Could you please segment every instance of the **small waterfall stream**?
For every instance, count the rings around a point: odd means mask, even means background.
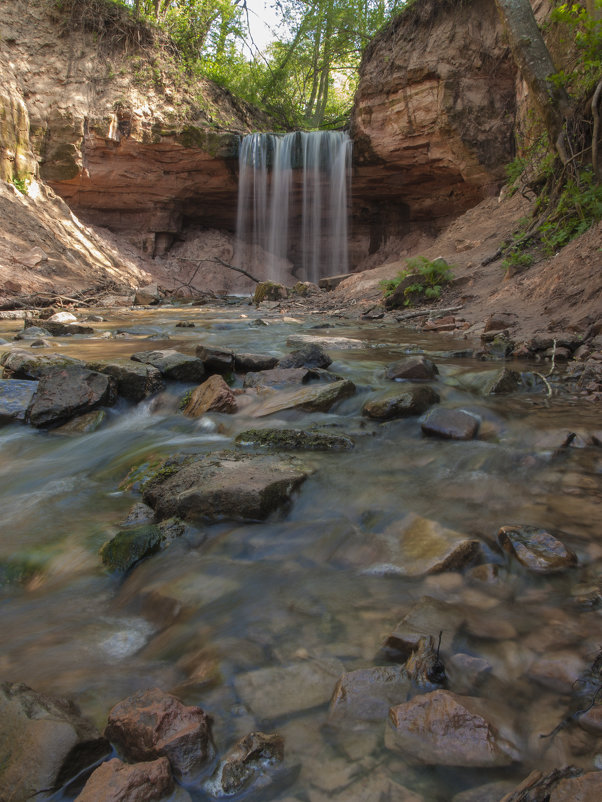
[[[347,272],[348,205],[351,155],[351,140],[345,132],[325,131],[321,132],[297,132],[281,135],[267,133],[247,135],[241,142],[239,157],[239,188],[238,197],[236,262],[242,266],[252,266],[260,261],[265,265],[267,278],[274,281],[282,280],[283,271],[291,267],[297,278],[316,282],[323,277]]]

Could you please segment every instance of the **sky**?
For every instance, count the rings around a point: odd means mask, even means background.
[[[269,42],[275,38],[269,28],[275,29],[279,21],[279,15],[274,9],[270,8],[269,0],[247,0],[247,7],[249,11],[249,20],[253,39],[258,48],[263,51]]]

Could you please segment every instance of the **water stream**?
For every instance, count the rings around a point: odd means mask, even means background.
[[[103,728],[109,707],[139,689],[156,685],[208,710],[215,719],[215,741],[222,752],[251,729],[278,730],[286,739],[287,760],[301,766],[297,779],[272,797],[282,802],[375,799],[356,790],[366,781],[373,790],[393,781],[430,800],[448,800],[458,792],[499,778],[519,782],[535,767],[543,770],[571,763],[589,768],[597,763],[595,739],[568,728],[552,739],[539,739],[567,714],[574,679],[592,662],[602,643],[599,591],[602,451],[594,446],[558,449],[567,431],[588,433],[600,428],[598,410],[562,396],[550,399],[534,394],[482,398],[464,389],[463,376],[497,366],[456,356],[459,342],[436,335],[409,333],[392,326],[337,324],[336,329],[315,329],[326,321],[318,315],[301,315],[297,324],[274,317],[268,327],[251,325],[258,313],[247,306],[184,308],[106,314],[94,337],[56,339],[61,352],[91,360],[167,346],[192,354],[199,343],[280,356],[288,352],[287,337],[297,332],[361,338],[365,345],[354,350],[331,350],[332,371],[355,382],[358,392],[328,413],[283,412],[259,421],[262,426],[324,427],[353,437],[356,447],[350,452],[297,454],[314,472],[297,494],[290,510],[263,523],[195,526],[165,551],[142,562],[124,578],[108,575],[97,551],[116,532],[139,497],[121,484],[133,465],[185,449],[208,453],[232,447],[235,434],[257,424],[248,407],[235,414],[186,419],[177,406],[188,385],[174,383],[159,397],[135,406],[123,403],[109,410],[105,424],[94,433],[68,437],[15,424],[0,429],[1,587],[0,674],[4,680],[22,681],[42,692],[70,696]],[[490,667],[476,691],[460,673],[450,679],[452,689],[504,704],[507,718],[522,740],[522,759],[510,768],[493,770],[417,766],[384,746],[385,722],[330,725],[327,702],[312,705],[299,692],[286,715],[267,720],[254,713],[254,700],[244,689],[244,677],[259,669],[309,665],[338,673],[379,664],[378,649],[399,620],[425,595],[455,607],[469,623],[456,630],[442,657],[449,662],[457,652],[486,660]],[[371,537],[411,512],[480,539],[489,572],[473,568],[414,579],[368,573],[348,558],[348,544],[360,541],[370,547]],[[480,438],[465,443],[424,438],[415,417],[379,425],[360,416],[365,398],[386,386],[384,365],[410,351],[431,354],[441,370],[436,386],[445,404],[471,410],[482,419]],[[579,567],[558,576],[536,577],[501,553],[495,542],[500,525],[518,522],[555,528],[579,557]],[[2,321],[0,335],[10,337],[21,324]],[[195,329],[176,328],[180,320],[194,321]],[[205,799],[198,789],[188,788],[193,800]],[[102,333],[122,331],[109,340]]]

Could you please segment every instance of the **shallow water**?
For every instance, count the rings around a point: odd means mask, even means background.
[[[362,781],[375,790],[390,779],[432,800],[447,800],[459,791],[501,778],[520,781],[535,767],[545,769],[572,763],[589,769],[602,761],[593,738],[568,727],[552,739],[539,739],[568,713],[574,679],[592,663],[602,643],[602,618],[593,598],[601,574],[602,449],[591,447],[558,449],[567,432],[600,431],[600,408],[567,397],[525,393],[485,399],[466,391],[462,377],[471,372],[496,369],[500,365],[450,355],[471,345],[453,338],[407,332],[390,326],[338,324],[334,328],[313,329],[326,321],[319,315],[295,315],[299,323],[271,319],[268,327],[251,325],[258,315],[251,307],[236,305],[219,309],[185,307],[106,314],[94,338],[57,338],[60,352],[91,360],[169,346],[190,354],[198,343],[283,356],[288,335],[302,333],[360,338],[365,348],[329,351],[334,360],[330,370],[354,381],[358,392],[328,413],[287,412],[252,419],[253,404],[233,416],[211,415],[192,421],[178,412],[178,399],[191,385],[173,383],[158,400],[114,407],[97,433],[68,437],[13,424],[0,429],[1,563],[11,569],[1,593],[0,674],[3,680],[25,682],[41,692],[69,695],[103,728],[110,706],[136,690],[156,685],[208,710],[215,719],[215,739],[221,753],[251,729],[278,730],[286,737],[287,760],[301,766],[298,778],[272,798],[283,800],[359,799]],[[384,723],[347,722],[342,728],[329,724],[327,700],[316,704],[299,693],[285,714],[261,719],[244,676],[258,669],[304,665],[332,676],[332,687],[341,672],[383,663],[377,656],[384,639],[415,602],[426,595],[456,606],[469,623],[443,641],[444,662],[458,651],[489,660],[491,673],[477,691],[467,691],[458,675],[450,679],[450,689],[504,702],[507,718],[522,739],[523,762],[505,770],[455,769],[415,765],[384,747]],[[263,523],[189,527],[183,539],[138,565],[124,580],[105,573],[97,553],[101,545],[115,534],[138,496],[120,486],[132,466],[185,449],[207,452],[231,448],[237,432],[256,426],[318,426],[353,437],[355,450],[338,453],[298,453],[298,460],[315,471],[299,490],[289,511]],[[498,579],[482,582],[468,569],[416,579],[370,574],[349,558],[351,543],[370,544],[370,538],[411,513],[482,540],[483,561],[499,567]],[[436,386],[443,403],[475,412],[482,420],[480,438],[467,443],[423,438],[417,418],[379,424],[361,417],[361,406],[370,394],[385,387],[384,366],[404,353],[431,352],[441,372]],[[495,544],[499,526],[513,522],[561,529],[563,541],[577,553],[580,567],[562,575],[537,578],[506,558]],[[19,321],[2,321],[0,335],[8,338],[22,327]],[[545,677],[555,656],[568,668]],[[196,328],[175,328],[179,320],[192,320]],[[188,789],[195,800],[205,798],[197,788]],[[122,331],[110,340],[101,334]]]

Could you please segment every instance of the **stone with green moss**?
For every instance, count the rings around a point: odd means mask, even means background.
[[[288,298],[288,292],[284,285],[268,281],[257,283],[252,301],[257,305],[264,301],[276,301]]]
[[[152,524],[143,524],[121,530],[109,541],[102,546],[99,552],[103,563],[109,570],[125,573],[142,559],[155,553],[161,549],[164,536],[159,526]]]
[[[341,435],[336,435],[320,432],[311,432],[295,429],[250,429],[239,434],[235,439],[235,443],[240,446],[252,446],[274,451],[285,450],[337,451],[346,450],[351,450],[355,444],[351,438]]]

